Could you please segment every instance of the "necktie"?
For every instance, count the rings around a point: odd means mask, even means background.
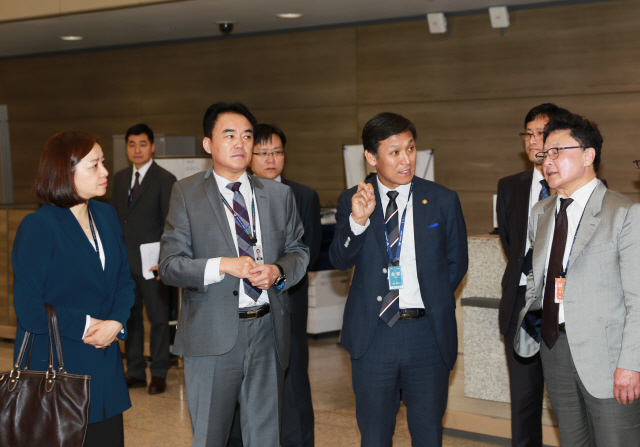
[[[388,191],[389,202],[386,208],[385,219],[385,223],[389,244],[393,258],[396,260],[397,246],[399,237],[398,210],[396,199],[399,193],[396,191]],[[399,290],[390,290],[384,298],[379,317],[391,328],[399,318]]]
[[[546,278],[546,282],[544,296],[542,318],[542,339],[550,350],[557,340],[559,331],[558,324],[558,320],[559,304],[555,302],[555,281],[559,276],[562,270],[562,266],[566,243],[568,228],[568,220],[566,210],[569,205],[573,202],[573,199],[565,199],[561,198],[560,210],[557,215],[555,221],[555,227]]]
[[[546,180],[544,179],[539,181],[542,187],[538,198],[539,201],[544,199],[550,197],[550,191],[549,186]]]
[[[137,193],[139,186],[139,181],[140,175],[138,170],[135,174],[135,181],[133,186],[130,191],[128,203],[128,206],[130,206],[136,193]]]
[[[240,190],[241,182],[235,182],[227,185],[226,187],[234,192],[233,205],[233,209],[242,222],[245,228],[250,229],[251,227],[249,217],[244,198]],[[238,250],[239,256],[249,256],[254,259],[254,253],[253,242],[251,238],[235,218],[234,220],[237,238]],[[253,286],[249,280],[244,277],[243,281],[245,293],[256,302],[261,294],[261,290]]]

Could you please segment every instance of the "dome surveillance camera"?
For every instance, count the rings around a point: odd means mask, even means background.
[[[224,35],[230,35],[233,31],[235,22],[231,21],[219,21],[221,22],[216,22],[218,26],[220,33]]]

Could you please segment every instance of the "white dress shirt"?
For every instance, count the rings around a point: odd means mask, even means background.
[[[404,287],[399,290],[399,306],[401,309],[414,308],[424,308],[424,304],[421,296],[417,273],[417,269],[413,219],[413,208],[412,201],[408,201],[411,183],[405,185],[401,185],[394,190],[399,193],[396,199],[396,203],[398,207],[398,224],[401,225],[403,213],[406,207],[406,213],[403,237],[400,255],[399,264],[402,268]],[[381,200],[382,217],[384,222],[384,213],[389,202],[389,198],[386,193],[391,190],[377,180],[378,188]],[[370,224],[369,220],[362,226],[356,223],[350,215],[350,225],[352,232],[356,235],[362,234]]]
[[[534,167],[530,192],[528,212],[527,223],[529,220],[531,215],[531,211],[534,205],[539,201],[539,197],[542,187],[540,181],[544,179],[543,174],[539,170]],[[519,285],[522,286],[527,286],[527,276],[522,272]],[[529,250],[531,246],[531,242],[528,236],[526,238],[525,256]]]
[[[98,243],[99,251],[99,255],[103,270],[104,270],[105,266],[105,256],[103,246],[96,226],[94,221],[94,228],[96,239]],[[90,315],[86,315],[85,327],[83,332],[82,339],[86,336],[86,333],[91,324],[91,319]],[[92,235],[89,240],[94,250],[96,249],[95,243]],[[122,333],[125,331],[123,330],[120,332]]]
[[[138,170],[134,164],[133,166],[133,170],[131,182],[130,187],[130,189],[132,189],[135,183],[135,177],[136,172],[139,172],[139,184],[141,184],[143,179],[150,167],[153,162],[153,159],[150,159],[148,162],[139,169]]]
[[[567,268],[576,233],[581,220],[585,208],[588,201],[596,187],[599,181],[596,177],[594,179],[574,192],[570,197],[574,200],[567,208],[568,228],[567,236],[562,266],[563,270]],[[555,227],[555,224],[551,230],[549,238],[550,242],[547,249],[544,272],[545,276],[545,288],[548,264],[550,255]],[[563,302],[559,306],[558,324],[564,323],[564,311]],[[555,211],[556,216],[560,209],[560,198],[568,198],[558,194]]]
[[[219,282],[224,279],[225,274],[220,274],[220,262],[222,258],[210,258],[207,262],[204,274],[204,284],[207,285]],[[257,305],[261,305],[269,302],[267,291],[263,290],[256,303],[245,293],[243,281],[239,279],[239,286],[238,290],[239,302],[239,308],[253,307]],[[249,217],[251,230],[253,232],[251,204],[254,199],[253,192],[246,171],[238,180],[241,184],[240,191],[245,201]],[[230,206],[233,207],[233,191],[227,188],[227,185],[232,182],[218,175],[214,171],[213,174],[222,195]],[[236,224],[234,216],[225,205],[223,205],[236,250],[238,251],[236,232]],[[261,246],[261,233],[259,216],[257,204],[255,205],[256,231],[257,244]]]

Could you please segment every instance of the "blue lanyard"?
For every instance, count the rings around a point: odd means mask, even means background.
[[[95,247],[97,254],[100,255],[99,247],[94,226],[91,212],[88,209],[88,214],[90,227],[93,238],[94,239]]]
[[[395,260],[393,257],[389,241],[387,228],[386,221],[384,225],[385,233],[385,237],[387,249],[389,260],[390,265],[399,265],[399,260],[400,256],[403,237],[404,228],[406,213],[410,202],[413,189],[413,184],[411,183],[410,191],[404,211],[402,216],[399,233],[398,243]],[[383,211],[383,222],[385,221],[384,210]]]
[[[252,220],[252,224],[253,234],[250,232],[248,227],[244,225],[243,221],[233,208],[229,204],[221,193],[220,193],[223,203],[232,214],[236,222],[250,238],[254,247],[257,243],[257,236],[256,225],[255,210],[254,195],[253,186],[251,181],[249,178],[249,184],[250,182],[252,201],[251,199]]]

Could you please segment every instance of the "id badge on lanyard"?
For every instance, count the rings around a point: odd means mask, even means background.
[[[413,189],[413,185],[412,183],[406,205],[402,216],[398,240],[398,245],[395,259],[393,258],[389,241],[387,230],[385,224],[385,235],[388,255],[389,257],[389,265],[387,271],[388,281],[390,290],[398,290],[404,288],[403,273],[402,268],[399,264],[400,252],[401,252],[405,221],[407,209],[410,202]]]

